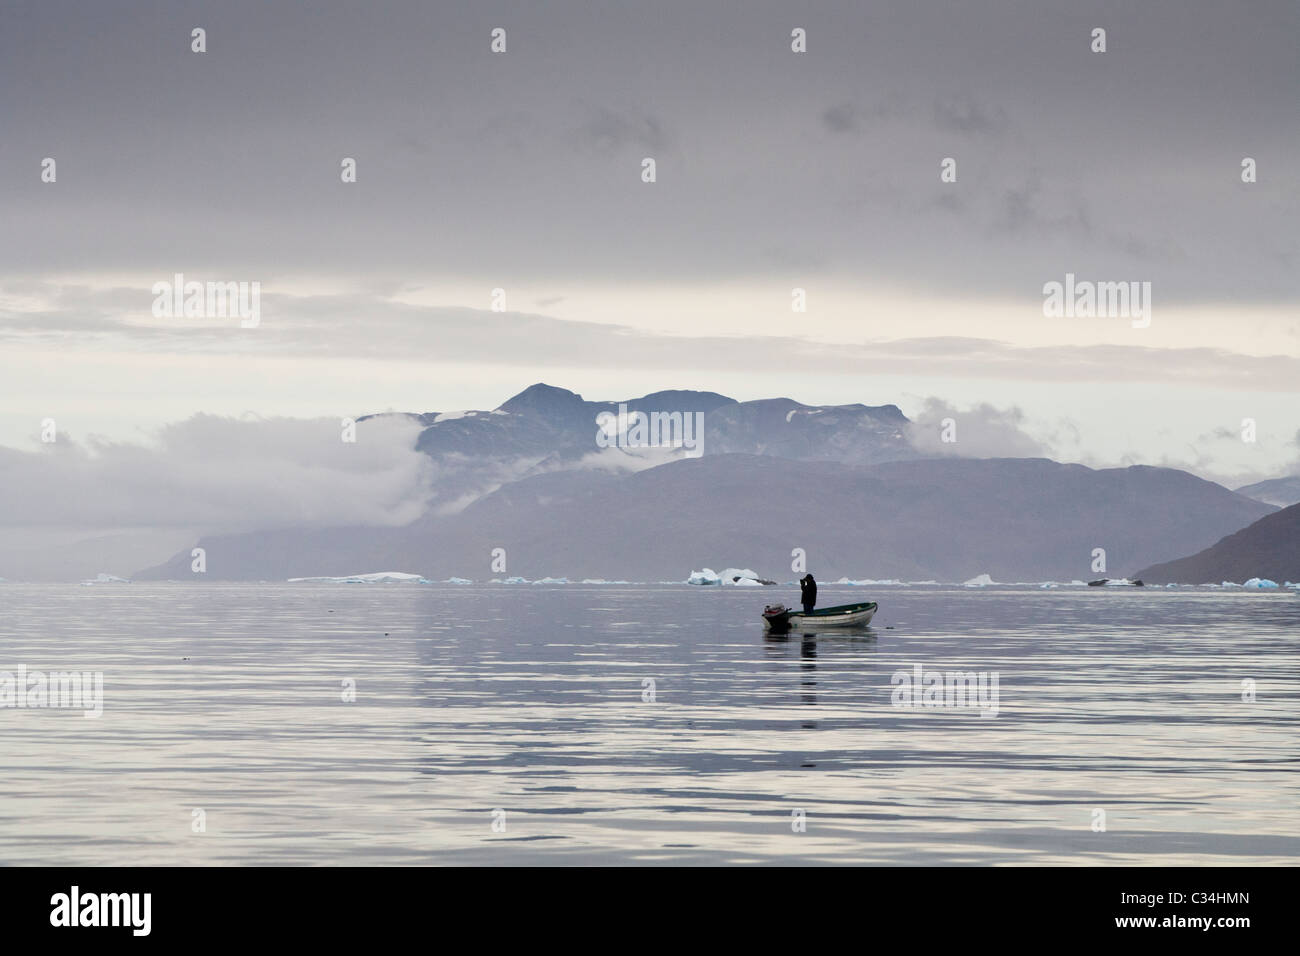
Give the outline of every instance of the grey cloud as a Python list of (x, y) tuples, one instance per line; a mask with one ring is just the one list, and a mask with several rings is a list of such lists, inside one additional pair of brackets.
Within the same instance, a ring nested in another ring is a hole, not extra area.
[[(1024, 430), (1025, 415), (1020, 408), (1000, 409), (985, 403), (963, 410), (939, 398), (930, 397), (908, 426), (906, 435), (913, 447), (923, 454), (986, 458), (997, 457), (1047, 457), (1052, 451)], [(953, 441), (943, 441), (945, 427), (949, 428)]]
[(906, 97), (896, 92), (891, 92), (859, 100), (834, 103), (823, 110), (819, 117), (822, 127), (833, 133), (861, 132), (874, 123), (901, 118), (909, 113)]
[[(1008, 380), (1200, 383), (1206, 387), (1300, 391), (1300, 355), (1253, 356), (1215, 348), (1153, 348), (1113, 345), (1021, 347), (992, 338), (948, 336), (838, 343), (810, 343), (794, 335), (749, 338), (703, 335), (657, 335), (614, 324), (561, 320), (538, 314), (410, 305), (368, 295), (262, 295), (262, 325), (255, 330), (237, 329), (236, 324), (193, 326), (180, 319), (165, 325), (131, 325), (96, 295), (87, 293), (79, 299), (65, 298), (63, 310), (34, 314), (0, 310), (0, 342), (15, 346), (51, 342), (152, 351), (283, 354), (302, 359), (350, 357), (408, 360), (435, 355), (438, 360), (539, 368), (571, 366), (574, 355), (617, 355), (622, 366), (641, 369), (746, 370), (767, 367), (773, 354), (781, 354), (784, 367), (797, 371), (858, 375), (862, 366), (888, 367), (893, 374), (948, 375)], [(129, 301), (146, 314), (152, 296), (143, 288), (129, 297), (115, 289), (106, 297), (113, 302)], [(78, 303), (104, 319), (83, 319)]]
[(0, 447), (0, 480), (6, 492), (0, 499), (0, 525), (9, 537), (26, 531), (39, 538), (47, 529), (131, 528), (144, 529), (190, 528), (218, 532), (283, 526), (398, 525), (418, 518), (429, 496), (432, 474), (429, 459), (413, 449), (420, 425), (405, 418), (376, 419), (357, 425), (357, 443), (342, 442), (341, 420), (240, 419), (200, 415), (161, 428), (149, 444), (67, 437), (33, 452)]
[(652, 155), (664, 153), (669, 148), (669, 139), (659, 119), (648, 114), (633, 112), (618, 112), (605, 106), (597, 109), (577, 128), (575, 137), (578, 142), (599, 153), (608, 154), (620, 152), (630, 148)]
[(1000, 133), (1006, 130), (1008, 123), (1005, 111), (997, 107), (991, 108), (981, 104), (968, 94), (958, 94), (935, 101), (933, 111), (934, 119), (939, 128), (961, 133), (990, 134)]
[(858, 129), (858, 112), (851, 104), (842, 104), (825, 109), (821, 117), (823, 125), (833, 132), (848, 132)]
[[(791, 244), (789, 217), (771, 211), (804, 208), (814, 223), (798, 240), (834, 252), (830, 272), (976, 296), (1006, 294), (1054, 274), (1063, 249), (1045, 248), (1038, 230), (1048, 227), (1083, 271), (1119, 272), (1140, 254), (1167, 301), (1295, 301), (1300, 207), (1294, 53), (1300, 10), (1284, 0), (1260, 0), (1246, 17), (1227, 5), (1159, 0), (1122, 9), (1049, 1), (1028, 18), (1021, 3), (813, 1), (800, 9), (811, 33), (808, 54), (789, 53), (790, 9), (775, 0), (755, 0), (740, 18), (722, 6), (666, 1), (649, 14), (633, 5), (591, 6), (569, 0), (507, 8), (510, 53), (487, 53), (488, 20), (473, 8), (390, 0), (366, 8), (335, 0), (310, 5), (251, 2), (176, 4), (137, 0), (92, 8), (59, 0), (11, 0), (0, 46), (7, 81), (0, 90), (6, 145), (0, 204), (7, 214), (0, 255), (14, 273), (123, 269), (431, 276), (492, 269), (555, 280), (744, 278), (767, 265), (750, 250)], [(683, 174), (661, 178), (652, 195), (622, 166), (631, 152), (680, 156)], [(958, 219), (936, 202), (938, 158), (956, 154), (962, 167), (958, 189), (972, 214)], [(1105, 15), (1113, 51), (1087, 52), (1088, 24)], [(210, 52), (197, 56), (184, 41), (196, 15), (208, 22)], [(59, 158), (59, 183), (41, 185), (32, 156)], [(1260, 160), (1260, 182), (1244, 187), (1236, 166), (1244, 154)], [(343, 155), (359, 158), (356, 187), (337, 182)], [(1041, 170), (1041, 192), (1025, 190), (1032, 170)], [(887, 137), (871, 128), (887, 114)]]
[(1004, 190), (1001, 195), (993, 225), (997, 229), (1012, 233), (1085, 237), (1091, 237), (1093, 231), (1089, 214), (1082, 204), (1062, 196), (1045, 196), (1041, 182), (1035, 179)]

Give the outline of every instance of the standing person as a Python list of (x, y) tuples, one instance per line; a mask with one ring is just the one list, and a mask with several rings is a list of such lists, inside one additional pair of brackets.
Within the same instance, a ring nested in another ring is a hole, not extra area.
[(814, 577), (809, 573), (804, 576), (800, 581), (801, 593), (801, 600), (805, 614), (810, 614), (815, 607), (817, 594), (817, 586)]

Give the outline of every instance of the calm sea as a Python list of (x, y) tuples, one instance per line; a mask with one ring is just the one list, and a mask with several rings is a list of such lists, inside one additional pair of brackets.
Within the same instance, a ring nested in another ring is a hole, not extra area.
[[(890, 587), (821, 589), (821, 605), (877, 599), (881, 609), (867, 634), (768, 637), (757, 618), (764, 601), (797, 600), (796, 588), (694, 588), (685, 586), (117, 585), (87, 586), (0, 584), (0, 670), (103, 672), (103, 716), (32, 706), (0, 708), (0, 864), (581, 864), (602, 863), (1191, 864), (1295, 863), (1300, 855), (1300, 596), (1208, 590)], [(905, 689), (919, 673), (980, 675), (983, 706), (933, 687), (930, 701)]]

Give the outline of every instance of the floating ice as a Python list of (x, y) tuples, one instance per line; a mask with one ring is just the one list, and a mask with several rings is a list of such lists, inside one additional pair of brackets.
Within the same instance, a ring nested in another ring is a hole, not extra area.
[(721, 577), (711, 569), (707, 567), (700, 571), (692, 571), (686, 583), (694, 585), (706, 586), (721, 585), (722, 581)]
[(547, 577), (535, 580), (531, 583), (535, 585), (541, 584), (544, 585), (569, 584), (571, 582), (566, 578), (562, 577)]
[(965, 587), (982, 587), (995, 584), (991, 577), (986, 572), (964, 582), (963, 583)]
[(334, 577), (326, 576), (291, 578), (287, 583), (333, 583), (338, 584), (409, 583), (432, 584), (430, 580), (420, 575), (406, 572), (376, 572), (371, 573)]
[(473, 580), (453, 576), (447, 579), (442, 583), (463, 585), (472, 584)]
[(1274, 589), (1278, 587), (1278, 584), (1272, 580), (1257, 577), (1247, 580), (1242, 587), (1256, 589)]
[(88, 586), (98, 584), (119, 584), (132, 583), (127, 579), (105, 573), (100, 573), (93, 579), (89, 579), (81, 582), (83, 586)]

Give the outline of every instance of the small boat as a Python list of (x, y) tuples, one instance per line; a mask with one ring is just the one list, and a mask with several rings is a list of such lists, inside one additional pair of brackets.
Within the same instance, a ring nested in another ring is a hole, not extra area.
[(771, 630), (814, 629), (833, 627), (860, 627), (868, 625), (878, 608), (877, 602), (867, 602), (817, 609), (809, 613), (792, 610), (780, 604), (765, 606), (762, 616), (765, 626)]

